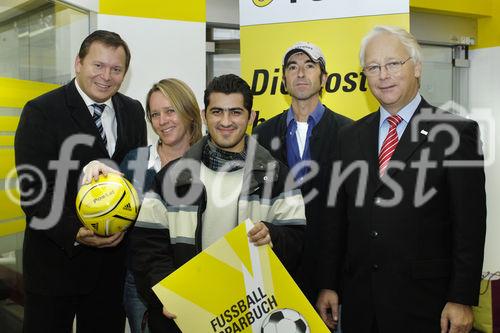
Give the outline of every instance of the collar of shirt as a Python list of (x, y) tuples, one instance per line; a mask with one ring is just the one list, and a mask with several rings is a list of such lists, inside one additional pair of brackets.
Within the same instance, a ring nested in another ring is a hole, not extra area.
[[(106, 135), (107, 143), (106, 148), (108, 152), (109, 156), (113, 156), (116, 147), (117, 135), (117, 128), (116, 115), (113, 106), (111, 98), (103, 103), (97, 103), (99, 104), (105, 104), (106, 106), (102, 114), (101, 119), (102, 124), (104, 131)], [(94, 114), (94, 107), (91, 105), (97, 102), (91, 99), (88, 95), (83, 92), (76, 79), (75, 78), (75, 85), (77, 90), (84, 101), (89, 111), (92, 118)]]
[[(318, 101), (318, 103), (315, 108), (313, 112), (309, 115), (307, 123), (311, 125), (310, 121), (312, 121), (312, 126), (314, 127), (321, 119), (325, 111), (325, 107), (322, 103)], [(294, 113), (292, 107), (290, 107), (287, 113), (286, 125), (289, 126), (291, 121), (294, 120), (296, 121)]]
[[(308, 127), (304, 146), (302, 156), (301, 155), (296, 133), (297, 129), (297, 122), (295, 119), (292, 107), (288, 110), (287, 119), (286, 149), (287, 153), (287, 162), (290, 169), (294, 167), (298, 163), (302, 161), (307, 161), (311, 159), (309, 142), (313, 128), (321, 119), (325, 111), (325, 106), (318, 101), (318, 103), (313, 111), (309, 116), (307, 120)], [(295, 180), (302, 184), (303, 177), (309, 172), (310, 168), (308, 167), (303, 167), (296, 173)]]
[(157, 173), (161, 168), (161, 159), (158, 152), (159, 146), (159, 142), (156, 143), (149, 146), (149, 152), (148, 169), (154, 168), (154, 169)]
[[(397, 113), (403, 120), (407, 125), (417, 108), (421, 101), (421, 95), (417, 93), (413, 100), (404, 107)], [(380, 107), (380, 119), (379, 128), (383, 126), (382, 125), (391, 114), (385, 109), (381, 106)]]
[(90, 106), (92, 106), (92, 104), (104, 104), (109, 108), (113, 110), (113, 106), (111, 98), (107, 100), (103, 103), (99, 103), (93, 100), (83, 91), (79, 85), (77, 80), (75, 78), (75, 85), (77, 90), (84, 101), (90, 112), (93, 117), (94, 112), (94, 108)]
[[(417, 93), (413, 100), (404, 107), (397, 113), (402, 119), (402, 120), (398, 125), (396, 129), (399, 139), (402, 135), (422, 99), (421, 95)], [(392, 115), (380, 105), (380, 112), (379, 133), (378, 150), (379, 152), (387, 135), (389, 131), (390, 125), (386, 119)]]

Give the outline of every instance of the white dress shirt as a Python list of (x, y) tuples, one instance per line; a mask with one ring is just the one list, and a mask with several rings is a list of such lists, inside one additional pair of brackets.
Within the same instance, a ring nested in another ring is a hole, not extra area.
[(75, 78), (75, 83), (77, 90), (81, 96), (87, 106), (92, 117), (94, 113), (94, 108), (91, 104), (105, 104), (106, 106), (101, 116), (101, 121), (106, 138), (107, 142), (107, 147), (106, 147), (110, 157), (113, 156), (115, 150), (117, 138), (117, 124), (115, 111), (113, 105), (111, 98), (103, 103), (98, 103), (93, 100), (82, 90), (78, 84), (77, 80)]
[[(404, 132), (412, 117), (419, 105), (422, 99), (421, 95), (419, 93), (404, 107), (397, 113), (402, 119), (396, 128), (398, 139), (399, 140)], [(390, 128), (390, 125), (387, 119), (392, 115), (384, 108), (380, 105), (380, 113), (379, 134), (378, 149), (379, 153)]]

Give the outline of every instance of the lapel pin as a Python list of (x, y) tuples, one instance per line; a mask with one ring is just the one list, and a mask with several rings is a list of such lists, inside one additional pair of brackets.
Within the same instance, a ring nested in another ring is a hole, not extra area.
[(428, 131), (424, 130), (421, 130), (420, 133), (427, 136), (428, 135)]

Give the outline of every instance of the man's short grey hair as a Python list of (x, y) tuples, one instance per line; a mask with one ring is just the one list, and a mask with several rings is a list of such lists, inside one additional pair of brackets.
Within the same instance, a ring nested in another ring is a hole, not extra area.
[(361, 43), (360, 50), (360, 61), (361, 67), (365, 67), (365, 52), (367, 44), (374, 38), (382, 34), (389, 34), (395, 36), (403, 44), (412, 60), (416, 64), (422, 62), (422, 55), (420, 46), (414, 36), (401, 27), (391, 26), (376, 26), (364, 37)]

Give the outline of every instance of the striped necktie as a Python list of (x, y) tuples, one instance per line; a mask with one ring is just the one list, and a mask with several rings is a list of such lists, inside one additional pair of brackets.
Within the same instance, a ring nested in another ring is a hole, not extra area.
[(94, 103), (92, 105), (94, 109), (93, 119), (100, 134), (103, 142), (106, 147), (107, 145), (107, 141), (103, 126), (102, 127), (101, 117), (104, 110), (106, 106), (105, 104), (100, 104)]
[(383, 176), (387, 168), (389, 162), (395, 150), (398, 143), (398, 137), (396, 129), (398, 125), (403, 119), (398, 115), (394, 115), (387, 118), (388, 122), (389, 122), (390, 126), (388, 133), (382, 145), (379, 155), (379, 174), (381, 178)]

